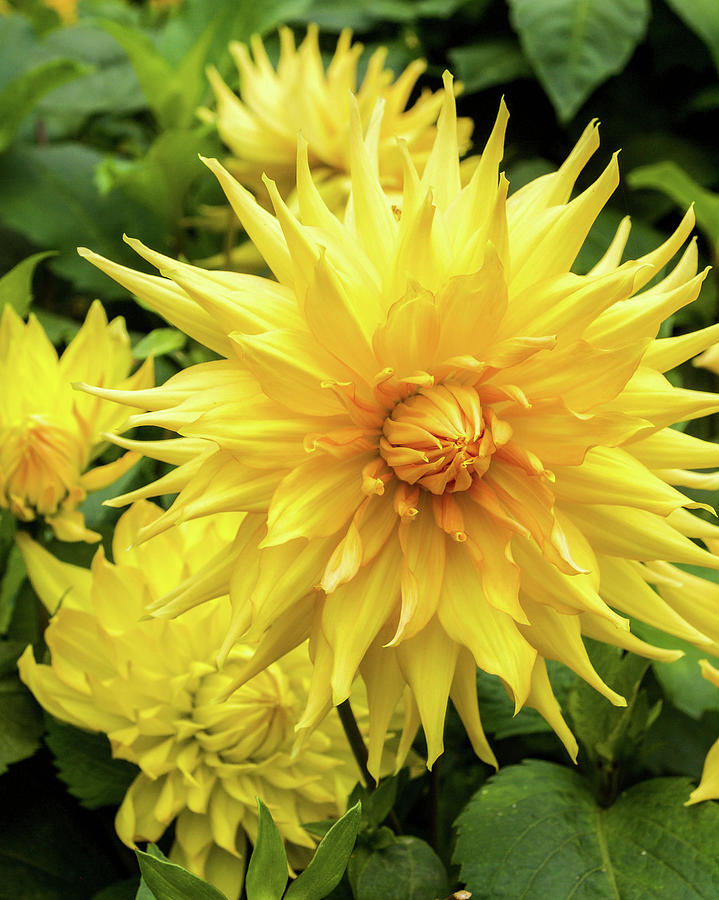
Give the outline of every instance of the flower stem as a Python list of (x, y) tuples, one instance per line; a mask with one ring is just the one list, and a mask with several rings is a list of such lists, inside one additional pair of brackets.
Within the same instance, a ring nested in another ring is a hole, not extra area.
[(373, 791), (377, 783), (367, 768), (368, 753), (351, 707), (349, 698), (338, 705), (337, 710), (346, 736), (368, 791)]

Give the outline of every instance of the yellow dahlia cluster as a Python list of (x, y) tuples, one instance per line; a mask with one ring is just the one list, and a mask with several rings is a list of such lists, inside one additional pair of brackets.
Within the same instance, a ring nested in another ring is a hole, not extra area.
[[(317, 25), (310, 25), (302, 43), (296, 48), (293, 32), (287, 27), (279, 29), (280, 57), (275, 69), (259, 36), (252, 37), (249, 47), (235, 41), (229, 46), (240, 76), (240, 97), (235, 94), (212, 66), (207, 71), (217, 104), (216, 111), (199, 110), (205, 120), (215, 122), (220, 136), (233, 155), (226, 165), (243, 185), (264, 196), (262, 179), (265, 174), (275, 180), (283, 198), (294, 190), (298, 132), (302, 133), (308, 145), (313, 177), (331, 208), (344, 207), (350, 188), (350, 167), (349, 130), (351, 93), (355, 95), (363, 127), (367, 126), (381, 104), (384, 113), (375, 134), (378, 171), (386, 190), (402, 190), (402, 156), (396, 138), (402, 139), (420, 171), (428, 158), (436, 133), (435, 123), (442, 101), (441, 92), (424, 91), (416, 102), (407, 109), (408, 100), (426, 65), (423, 60), (414, 60), (395, 81), (392, 71), (384, 67), (388, 48), (377, 48), (369, 59), (361, 85), (357, 85), (357, 68), (364, 45), (353, 42), (350, 29), (341, 32), (333, 57), (326, 69), (320, 52)], [(458, 122), (458, 138), (462, 153), (468, 148), (472, 129), (472, 121), (465, 117)]]
[(90, 571), (62, 563), (24, 534), (19, 541), (32, 583), (53, 617), (45, 635), (52, 662), (38, 665), (29, 646), (19, 662), (20, 675), (39, 701), (54, 716), (75, 726), (108, 734), (114, 755), (137, 764), (140, 769), (116, 816), (116, 829), (124, 843), (158, 840), (173, 820), (177, 823), (171, 858), (217, 886), (232, 900), (240, 896), (248, 842), (257, 837), (257, 796), (269, 807), (294, 866), (305, 867), (316, 843), (301, 824), (340, 814), (358, 776), (337, 716), (331, 716), (296, 749), (293, 729), (307, 698), (312, 669), (305, 647), (297, 649), (235, 690), (232, 686), (252, 652), (245, 646), (233, 646), (219, 672), (215, 661), (230, 623), (230, 605), (223, 597), (172, 620), (142, 618), (149, 604), (190, 574), (210, 582), (214, 574), (205, 566), (208, 556), (230, 546), (242, 514), (219, 516), (182, 526), (134, 547), (139, 531), (157, 521), (161, 511), (151, 503), (137, 503), (120, 518), (113, 539), (114, 565), (98, 549)]
[(23, 522), (43, 518), (62, 541), (99, 540), (99, 535), (85, 528), (83, 516), (77, 508), (88, 493), (112, 483), (138, 459), (137, 454), (127, 454), (112, 464), (88, 469), (103, 446), (105, 432), (115, 431), (123, 425), (128, 415), (116, 405), (73, 390), (72, 382), (89, 381), (94, 384), (127, 389), (148, 388), (153, 382), (151, 362), (128, 378), (132, 363), (130, 343), (123, 319), (117, 318), (108, 323), (102, 304), (94, 302), (83, 325), (60, 358), (33, 314), (25, 324), (8, 303), (4, 306), (0, 320), (0, 414), (0, 505)]
[[(680, 591), (685, 575), (672, 562), (719, 568), (719, 558), (692, 540), (719, 538), (719, 528), (687, 510), (697, 506), (676, 487), (707, 484), (708, 477), (688, 470), (719, 465), (719, 449), (669, 426), (719, 409), (719, 396), (673, 387), (663, 373), (718, 340), (719, 326), (678, 337), (657, 339), (661, 321), (697, 297), (702, 281), (693, 240), (680, 254), (694, 224), (691, 210), (666, 242), (638, 260), (621, 261), (630, 226), (624, 219), (602, 258), (586, 276), (572, 273), (573, 262), (597, 216), (619, 182), (616, 156), (593, 184), (570, 200), (577, 177), (600, 144), (595, 122), (589, 125), (562, 166), (511, 194), (500, 166), (508, 114), (503, 104), (471, 181), (462, 187), (454, 93), (447, 73), (437, 133), (421, 174), (404, 141), (395, 146), (403, 164), (400, 202), (384, 193), (379, 164), (383, 119), (380, 103), (365, 124), (356, 99), (348, 106), (351, 200), (342, 219), (329, 210), (312, 178), (306, 142), (300, 137), (296, 178), (298, 214), (291, 212), (271, 178), (265, 181), (274, 212), (270, 213), (216, 161), (208, 161), (245, 229), (277, 279), (203, 271), (129, 241), (162, 275), (144, 275), (82, 250), (90, 261), (224, 359), (192, 367), (154, 390), (91, 392), (145, 410), (130, 421), (170, 429), (202, 448), (174, 472), (174, 505), (140, 534), (149, 537), (190, 518), (235, 509), (257, 513), (265, 525), (258, 534), (242, 524), (236, 541), (259, 545), (259, 566), (253, 574), (227, 550), (213, 562), (235, 610), (229, 638), (259, 639), (252, 663), (231, 675), (237, 685), (309, 638), (315, 673), (301, 729), (316, 726), (331, 705), (345, 701), (359, 672), (366, 685), (370, 710), (370, 770), (377, 774), (386, 725), (403, 692), (409, 694), (409, 720), (424, 727), (430, 765), (442, 751), (445, 710), (451, 696), (480, 758), (495, 761), (481, 728), (475, 689), (476, 667), (501, 678), (516, 705), (539, 709), (574, 757), (577, 747), (552, 693), (544, 660), (561, 660), (617, 706), (626, 701), (598, 677), (585, 650), (583, 635), (666, 661), (679, 654), (649, 646), (630, 633), (629, 616), (709, 648), (719, 641), (719, 615), (703, 605), (699, 591)], [(207, 582), (190, 579), (152, 604), (154, 614), (170, 617), (206, 599)], [(161, 482), (144, 490), (147, 497), (167, 489)], [(649, 283), (679, 253), (668, 275)]]

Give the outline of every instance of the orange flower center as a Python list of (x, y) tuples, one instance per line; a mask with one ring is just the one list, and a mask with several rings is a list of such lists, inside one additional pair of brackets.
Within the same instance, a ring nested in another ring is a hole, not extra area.
[(85, 462), (80, 444), (76, 438), (63, 429), (44, 421), (39, 417), (31, 417), (28, 421), (3, 433), (0, 451), (0, 505), (8, 507), (15, 516), (25, 521), (31, 521), (36, 515), (53, 515), (66, 498), (71, 497), (75, 504), (84, 498), (84, 493), (77, 483)]
[(419, 484), (435, 495), (470, 489), (474, 478), (479, 478), (488, 470), (493, 453), (511, 438), (510, 426), (498, 419), (491, 408), (483, 409), (477, 389), (448, 381), (443, 384), (423, 389), (396, 406), (384, 423), (380, 446), (381, 455), (399, 478), (411, 484)]

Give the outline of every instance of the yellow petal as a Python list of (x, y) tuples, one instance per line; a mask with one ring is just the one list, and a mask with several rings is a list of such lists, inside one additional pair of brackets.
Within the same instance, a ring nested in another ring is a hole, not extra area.
[(283, 543), (297, 537), (323, 537), (336, 533), (351, 516), (364, 497), (361, 488), (361, 474), (363, 465), (371, 459), (370, 455), (366, 454), (343, 460), (332, 460), (317, 450), (307, 461), (297, 467), (281, 481), (274, 495), (268, 514), (268, 534), (262, 546), (268, 547)]
[(61, 605), (66, 608), (89, 609), (91, 576), (87, 569), (60, 561), (31, 538), (26, 532), (18, 531), (14, 537), (21, 553), (33, 588), (50, 614), (54, 614)]
[[(444, 750), (443, 735), (447, 703), (455, 672), (459, 645), (449, 637), (437, 619), (433, 618), (420, 633), (400, 644), (396, 649), (397, 657), (401, 670), (413, 693), (427, 741), (427, 762), (429, 769)], [(431, 672), (431, 678), (426, 677)]]

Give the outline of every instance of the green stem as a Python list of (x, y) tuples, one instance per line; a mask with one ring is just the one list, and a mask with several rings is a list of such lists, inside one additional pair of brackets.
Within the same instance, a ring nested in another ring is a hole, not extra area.
[(375, 790), (376, 782), (367, 767), (368, 753), (351, 707), (349, 698), (338, 705), (337, 709), (345, 734), (366, 786), (369, 791)]

